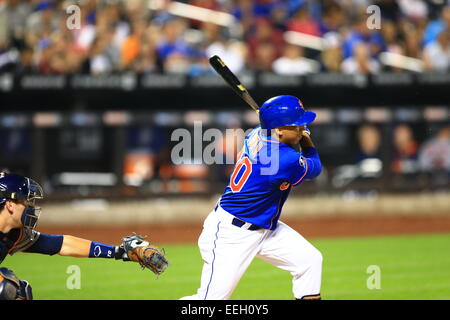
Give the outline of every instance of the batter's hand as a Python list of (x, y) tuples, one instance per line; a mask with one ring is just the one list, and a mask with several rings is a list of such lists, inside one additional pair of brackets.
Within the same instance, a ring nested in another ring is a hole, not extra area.
[(309, 127), (308, 129), (305, 125), (305, 128), (302, 133), (303, 137), (304, 136), (310, 137), (311, 133), (309, 129)]

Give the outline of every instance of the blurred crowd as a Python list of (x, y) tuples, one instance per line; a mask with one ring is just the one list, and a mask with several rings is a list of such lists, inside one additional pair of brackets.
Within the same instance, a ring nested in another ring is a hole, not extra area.
[[(450, 126), (444, 126), (436, 130), (435, 134), (422, 142), (415, 136), (413, 128), (408, 124), (402, 123), (394, 126), (392, 133), (392, 141), (389, 141), (389, 147), (390, 169), (393, 174), (414, 174), (420, 172), (445, 172), (450, 173)], [(372, 124), (363, 124), (358, 129), (357, 133), (359, 149), (354, 162), (359, 163), (364, 160), (370, 158), (382, 159), (382, 134), (379, 128)]]
[[(385, 70), (402, 72), (400, 68), (384, 65), (379, 53), (390, 52), (421, 60), (426, 71), (445, 72), (450, 70), (450, 0), (205, 0), (177, 1), (230, 14), (235, 17), (235, 22), (225, 27), (214, 23), (185, 18), (171, 14), (169, 8), (173, 1), (165, 0), (69, 0), (65, 1), (39, 0), (0, 0), (0, 72), (48, 74), (107, 74), (130, 71), (141, 74), (162, 73), (180, 73), (195, 76), (211, 73), (207, 58), (214, 54), (220, 55), (234, 71), (251, 70), (290, 75), (299, 75), (316, 72), (375, 73)], [(324, 47), (320, 51), (286, 42), (285, 31), (294, 31), (323, 38)], [(374, 4), (380, 8), (381, 22), (379, 29), (369, 29), (367, 8)], [(72, 4), (79, 6), (81, 15), (79, 28), (69, 29), (67, 22), (74, 12), (65, 12)]]

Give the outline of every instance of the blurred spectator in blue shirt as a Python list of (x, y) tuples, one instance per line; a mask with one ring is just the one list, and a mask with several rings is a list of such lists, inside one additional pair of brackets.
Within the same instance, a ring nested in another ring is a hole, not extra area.
[(360, 42), (355, 44), (353, 48), (353, 56), (349, 57), (342, 62), (342, 72), (346, 74), (353, 74), (357, 73), (364, 74), (374, 74), (379, 72), (381, 68), (380, 63), (375, 59), (371, 57), (370, 52), (369, 45), (362, 42)]
[(188, 75), (194, 77), (208, 75), (214, 75), (215, 73), (213, 69), (210, 66), (208, 57), (202, 52), (197, 52), (193, 57), (191, 60), (191, 63), (187, 72)]
[(343, 57), (344, 59), (348, 58), (352, 56), (354, 52), (354, 47), (360, 42), (364, 43), (368, 45), (371, 56), (377, 56), (381, 51), (385, 51), (385, 44), (384, 40), (382, 36), (378, 31), (372, 30), (367, 27), (367, 16), (360, 16), (354, 24), (352, 30), (346, 38), (343, 44)]
[(280, 1), (276, 0), (255, 0), (253, 6), (253, 11), (255, 15), (255, 16), (259, 16), (268, 18), (274, 8)]
[(188, 71), (190, 67), (190, 63), (191, 63), (189, 58), (184, 52), (176, 51), (172, 51), (166, 58), (163, 62), (163, 68), (165, 73), (170, 74), (186, 74)]
[(436, 40), (430, 43), (424, 48), (423, 57), (426, 71), (437, 72), (448, 72), (450, 69), (450, 29), (440, 32)]
[(429, 22), (424, 32), (422, 43), (424, 47), (429, 44), (436, 40), (439, 34), (444, 30), (450, 28), (450, 5), (446, 5), (442, 10), (440, 19)]
[(186, 24), (183, 20), (179, 19), (173, 19), (166, 22), (163, 27), (163, 34), (162, 38), (157, 46), (157, 51), (159, 56), (162, 60), (166, 60), (172, 53), (178, 53), (187, 56), (191, 53), (191, 49), (188, 44), (183, 38), (183, 35), (186, 29)]
[(37, 4), (33, 13), (28, 16), (26, 23), (26, 29), (28, 34), (35, 37), (39, 37), (42, 33), (48, 33), (57, 30), (60, 26), (59, 22), (59, 18), (62, 13), (55, 10), (55, 3), (51, 1), (41, 1), (37, 3)]
[(288, 7), (285, 2), (280, 2), (282, 3), (277, 3), (277, 4), (272, 10), (270, 15), (270, 19), (274, 28), (279, 31), (283, 32), (286, 31), (287, 27), (286, 26), (286, 22), (289, 16)]

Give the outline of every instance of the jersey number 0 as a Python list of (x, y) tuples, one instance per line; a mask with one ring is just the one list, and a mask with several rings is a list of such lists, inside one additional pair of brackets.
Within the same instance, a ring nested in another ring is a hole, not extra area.
[[(232, 174), (231, 177), (230, 183), (230, 187), (233, 192), (240, 192), (247, 181), (252, 171), (252, 164), (249, 158), (248, 157), (244, 157), (238, 161)], [(245, 168), (238, 181), (236, 181), (236, 178), (240, 171), (241, 171), (242, 167), (246, 167)]]

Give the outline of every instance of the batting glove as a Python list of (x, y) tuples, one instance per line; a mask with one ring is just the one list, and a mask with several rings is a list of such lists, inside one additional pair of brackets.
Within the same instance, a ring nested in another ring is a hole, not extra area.
[(302, 133), (303, 136), (307, 136), (309, 137), (311, 133), (309, 129), (309, 127), (308, 129), (305, 125), (305, 128)]

